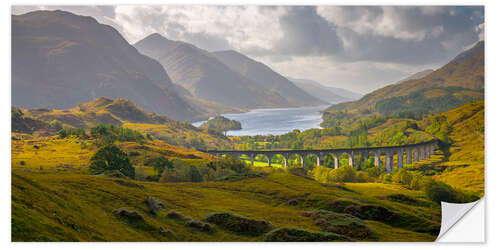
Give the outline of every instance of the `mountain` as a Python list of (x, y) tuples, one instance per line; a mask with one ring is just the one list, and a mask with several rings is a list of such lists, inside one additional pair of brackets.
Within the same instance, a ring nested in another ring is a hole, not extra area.
[(413, 74), (395, 83), (401, 83), (410, 80), (415, 80), (420, 79), (428, 75), (434, 71), (435, 70), (430, 69), (426, 69), (428, 70), (421, 71)]
[(158, 34), (152, 34), (134, 45), (140, 52), (159, 61), (170, 75), (174, 83), (180, 85), (191, 93), (193, 97), (235, 108), (247, 109), (256, 108), (284, 107), (295, 106), (277, 93), (266, 89), (259, 84), (232, 70), (210, 53), (195, 46), (184, 42), (169, 40)]
[[(312, 95), (322, 100), (331, 104), (334, 104), (342, 102), (349, 101), (356, 99), (357, 98), (352, 98), (351, 99), (352, 95), (344, 96), (337, 93), (341, 91), (339, 91), (334, 88), (328, 87), (317, 82), (312, 80), (304, 79), (297, 79), (288, 77), (295, 85)], [(351, 91), (344, 90), (344, 92), (349, 92)], [(357, 94), (352, 92), (351, 92), (353, 94)]]
[[(364, 96), (360, 99), (356, 101), (337, 104), (328, 108), (329, 111), (342, 110), (358, 111), (367, 110), (374, 111), (377, 103), (385, 99), (403, 97), (415, 92), (424, 90), (428, 92), (427, 98), (443, 95), (441, 90), (445, 89), (449, 91), (452, 90), (453, 95), (476, 97), (480, 97), (485, 94), (478, 94), (478, 92), (484, 93), (484, 41), (480, 41), (472, 48), (459, 54), (455, 58), (445, 65), (422, 78), (416, 79), (411, 79), (400, 83), (392, 84), (374, 91)], [(456, 90), (460, 93), (455, 94)]]
[(222, 51), (212, 52), (215, 57), (231, 69), (261, 85), (264, 89), (278, 93), (281, 96), (287, 99), (291, 106), (306, 106), (324, 104), (326, 104), (297, 86), (289, 80), (276, 72), (266, 65), (260, 62), (254, 60), (244, 55), (233, 50)]
[(192, 119), (200, 114), (183, 100), (173, 89), (171, 80), (161, 65), (153, 59), (141, 54), (132, 46), (111, 26), (100, 24), (92, 17), (76, 15), (69, 12), (57, 11), (36, 11), (20, 15), (12, 15), (12, 104), (24, 108), (44, 107), (55, 108), (68, 108), (93, 99), (100, 96), (106, 96), (112, 98), (127, 98), (148, 110), (180, 120)]
[(342, 88), (333, 87), (325, 86), (329, 89), (334, 93), (343, 97), (347, 98), (351, 100), (355, 100), (360, 99), (363, 95), (359, 93), (355, 92)]

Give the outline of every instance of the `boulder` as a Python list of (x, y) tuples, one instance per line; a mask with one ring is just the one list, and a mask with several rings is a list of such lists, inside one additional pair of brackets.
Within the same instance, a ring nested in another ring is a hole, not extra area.
[(213, 227), (209, 224), (197, 220), (191, 219), (186, 222), (186, 225), (190, 227), (195, 228), (204, 232), (211, 233), (215, 232), (214, 231)]
[(169, 229), (165, 229), (164, 227), (160, 226), (159, 228), (159, 232), (162, 236), (167, 237), (171, 236), (172, 235), (173, 235), (172, 231)]
[(323, 210), (314, 210), (312, 211), (302, 212), (302, 215), (314, 219), (314, 223), (320, 227), (324, 231), (337, 234), (343, 235), (353, 239), (362, 240), (370, 239), (374, 239), (375, 235), (371, 229), (360, 219), (349, 214), (339, 213)]
[(138, 212), (134, 210), (130, 210), (122, 207), (123, 208), (120, 208), (114, 212), (116, 215), (120, 217), (128, 220), (132, 222), (139, 222), (144, 221), (144, 219), (142, 215)]
[(154, 197), (148, 197), (145, 201), (145, 203), (149, 209), (150, 214), (155, 215), (161, 210), (165, 209), (166, 207), (160, 200)]

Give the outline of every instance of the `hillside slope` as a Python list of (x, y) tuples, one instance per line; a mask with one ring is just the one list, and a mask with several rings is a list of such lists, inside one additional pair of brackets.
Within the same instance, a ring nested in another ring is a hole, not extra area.
[(297, 86), (312, 95), (326, 102), (333, 104), (349, 101), (356, 100), (350, 95), (344, 96), (338, 93), (341, 91), (336, 91), (329, 87), (323, 85), (315, 81), (304, 79), (295, 79), (289, 77), (290, 81), (291, 81)]
[(376, 105), (379, 101), (393, 97), (405, 96), (422, 89), (456, 87), (480, 91), (484, 91), (484, 41), (480, 41), (472, 48), (459, 54), (456, 58), (437, 70), (420, 79), (414, 79), (391, 85), (382, 88), (374, 91), (364, 96), (360, 99), (356, 101), (343, 103), (331, 106), (326, 110), (341, 110), (345, 109), (362, 111), (367, 109), (373, 111)]
[(279, 74), (263, 63), (256, 61), (244, 55), (233, 50), (229, 50), (225, 51), (218, 51), (210, 53), (213, 55), (220, 61), (233, 70), (261, 85), (264, 89), (272, 91), (287, 99), (290, 104), (294, 106), (301, 106), (320, 105), (325, 103), (296, 86), (286, 78)]
[[(16, 166), (12, 179), (12, 241), (264, 241), (264, 235), (251, 235), (235, 232), (214, 224), (210, 224), (210, 231), (192, 226), (184, 221), (183, 217), (168, 216), (166, 212), (173, 211), (188, 219), (201, 220), (207, 215), (214, 212), (229, 212), (245, 216), (252, 219), (269, 221), (275, 229), (286, 227), (300, 228), (314, 232), (324, 231), (314, 219), (304, 216), (304, 211), (325, 207), (327, 203), (344, 197), (361, 202), (386, 207), (395, 213), (413, 217), (404, 223), (394, 221), (391, 225), (377, 221), (367, 220), (361, 221), (364, 230), (374, 231), (372, 238), (357, 240), (362, 241), (433, 241), (437, 235), (419, 232), (413, 226), (439, 229), (440, 212), (438, 207), (429, 207), (425, 205), (408, 205), (379, 198), (394, 194), (403, 194), (419, 199), (421, 192), (410, 191), (395, 185), (375, 184), (347, 184), (344, 188), (322, 185), (317, 182), (289, 174), (271, 174), (271, 176), (228, 182), (184, 183), (151, 183), (71, 173), (40, 174), (26, 172)], [(137, 211), (143, 219), (138, 221), (128, 221), (113, 213), (121, 207)], [(166, 208), (155, 215), (151, 215), (144, 201), (151, 196), (164, 203)], [(289, 205), (286, 201), (300, 199), (299, 205)], [(170, 234), (162, 234), (160, 227), (170, 230)], [(347, 230), (345, 234), (357, 234)]]
[(446, 118), (447, 123), (451, 128), (450, 137), (453, 143), (449, 150), (448, 162), (445, 163), (446, 169), (439, 177), (439, 179), (453, 186), (458, 188), (475, 192), (482, 196), (484, 194), (485, 176), (484, 168), (485, 164), (484, 160), (485, 152), (484, 138), (485, 134), (484, 119), (484, 101), (479, 101), (466, 104), (460, 107), (441, 114)]
[(178, 41), (169, 40), (158, 34), (152, 34), (134, 45), (140, 52), (158, 60), (167, 71), (172, 78), (173, 82), (180, 85), (190, 92), (192, 96), (203, 99), (207, 101), (212, 101), (230, 107), (247, 109), (254, 108), (285, 107), (292, 105), (286, 99), (275, 92), (269, 91), (264, 88), (257, 83), (232, 70), (208, 52), (198, 48), (191, 44)]
[(194, 118), (200, 114), (191, 107), (181, 98), (175, 92), (169, 77), (161, 65), (156, 61), (141, 54), (132, 46), (112, 27), (98, 23), (93, 17), (75, 15), (69, 12), (57, 11), (36, 11), (12, 16), (12, 99), (13, 105), (25, 108), (45, 107), (62, 109), (72, 107), (79, 103), (87, 102), (100, 96), (106, 96), (112, 98), (127, 98), (148, 110), (171, 117), (178, 120), (186, 120)]
[(417, 80), (422, 78), (428, 75), (434, 71), (435, 70), (430, 69), (422, 71), (413, 74), (400, 80), (395, 84), (400, 83), (410, 80)]
[(228, 139), (218, 134), (208, 132), (197, 128), (188, 123), (177, 121), (161, 115), (146, 111), (129, 100), (123, 98), (111, 99), (105, 97), (101, 97), (92, 101), (81, 104), (73, 108), (64, 110), (41, 108), (22, 110), (25, 117), (49, 123), (55, 120), (59, 121), (67, 128), (76, 128), (89, 129), (100, 124), (110, 124), (130, 128), (139, 131), (145, 135), (150, 134), (156, 138), (167, 142), (171, 144), (201, 149), (212, 148), (230, 148), (231, 144)]

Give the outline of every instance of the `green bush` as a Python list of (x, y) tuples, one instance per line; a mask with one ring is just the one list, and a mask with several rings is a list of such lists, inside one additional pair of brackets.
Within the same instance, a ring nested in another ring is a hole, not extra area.
[(200, 182), (204, 180), (202, 175), (199, 170), (195, 167), (190, 165), (182, 160), (175, 159), (171, 161), (172, 167), (167, 169), (163, 172), (162, 176), (159, 181), (162, 182)]
[(63, 129), (63, 127), (62, 122), (61, 122), (58, 120), (53, 120), (49, 123), (49, 127), (55, 130), (56, 131), (61, 131), (59, 130)]
[(419, 172), (412, 172), (413, 177), (410, 183), (409, 188), (413, 190), (421, 190), (425, 188), (432, 180), (430, 177), (424, 176)]
[(371, 178), (372, 177), (377, 178), (384, 173), (385, 173), (385, 168), (381, 166), (376, 167), (375, 165), (374, 167), (366, 168), (365, 170)]
[(70, 136), (75, 136), (79, 138), (84, 139), (88, 137), (84, 130), (80, 128), (69, 128), (67, 129), (60, 129), (57, 134), (58, 134), (59, 137), (63, 139)]
[(413, 175), (406, 170), (405, 169), (401, 169), (392, 175), (392, 182), (395, 183), (396, 183), (409, 186), (410, 185), (413, 178)]
[(361, 171), (356, 171), (356, 175), (355, 178), (356, 182), (364, 183), (367, 182), (373, 182), (374, 178), (370, 177), (370, 176), (367, 172)]
[(442, 182), (433, 180), (428, 183), (425, 188), (425, 192), (428, 198), (433, 201), (437, 203), (443, 202), (456, 203), (462, 203), (471, 202), (480, 198), (475, 195), (471, 194), (455, 189), (449, 185)]
[(137, 131), (128, 128), (118, 127), (111, 124), (106, 125), (102, 124), (95, 127), (91, 128), (90, 133), (91, 137), (97, 139), (100, 144), (110, 144), (116, 141), (128, 141), (141, 142), (145, 139), (143, 135)]
[(115, 145), (106, 145), (98, 150), (92, 157), (90, 160), (90, 164), (89, 169), (91, 174), (101, 174), (106, 171), (117, 170), (126, 176), (131, 178), (135, 178), (135, 170), (130, 161), (126, 153), (119, 148)]
[(154, 159), (153, 163), (153, 167), (159, 177), (162, 173), (163, 173), (165, 169), (171, 169), (173, 168), (173, 164), (168, 159), (163, 156), (161, 156), (159, 157)]
[(202, 182), (203, 180), (203, 178), (200, 172), (196, 167), (192, 166), (190, 166), (188, 172), (188, 176), (191, 182)]
[(356, 180), (356, 171), (350, 166), (343, 166), (341, 167), (333, 170), (333, 182), (355, 182)]

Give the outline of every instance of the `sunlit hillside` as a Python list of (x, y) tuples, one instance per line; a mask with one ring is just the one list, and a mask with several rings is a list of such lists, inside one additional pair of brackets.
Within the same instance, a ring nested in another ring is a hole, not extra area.
[[(61, 110), (42, 108), (38, 108), (26, 110), (21, 110), (22, 114), (19, 117), (29, 118), (45, 122), (47, 129), (50, 129), (48, 125), (52, 122), (60, 122), (64, 128), (76, 128), (89, 129), (100, 124), (112, 124), (118, 126), (122, 126), (136, 130), (146, 135), (150, 135), (158, 139), (163, 140), (171, 144), (201, 149), (214, 148), (230, 148), (230, 143), (228, 139), (217, 133), (211, 133), (197, 128), (188, 123), (182, 123), (157, 114), (146, 111), (129, 100), (120, 98), (114, 100), (105, 97), (101, 97), (92, 101), (80, 104), (72, 109)], [(27, 123), (26, 121), (18, 118), (19, 122), (14, 122), (13, 128), (16, 129), (21, 126), (21, 122)], [(16, 132), (34, 132), (26, 129)], [(58, 132), (54, 129), (53, 133)], [(46, 130), (43, 134), (47, 134)]]

